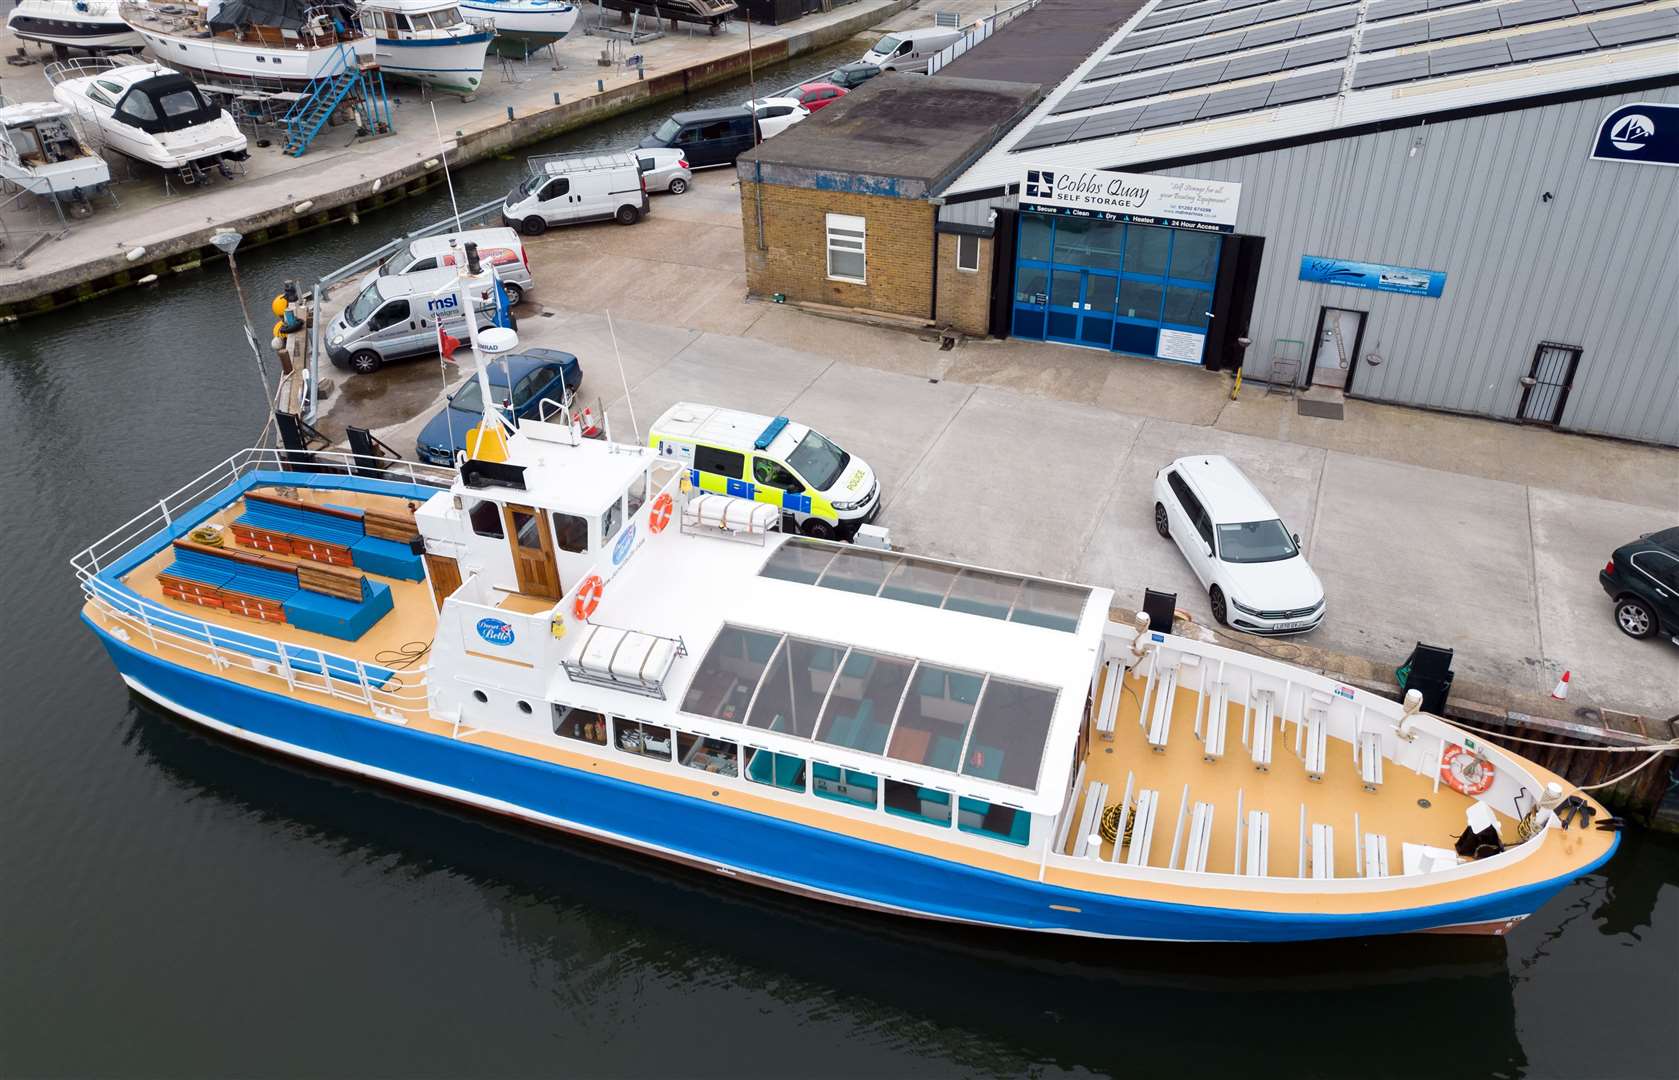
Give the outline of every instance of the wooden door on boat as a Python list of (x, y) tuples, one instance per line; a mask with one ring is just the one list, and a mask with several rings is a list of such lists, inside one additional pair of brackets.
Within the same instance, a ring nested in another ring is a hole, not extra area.
[(434, 595), (437, 608), (441, 611), (445, 600), (459, 588), (462, 582), (458, 561), (455, 558), (427, 553), (424, 557), (427, 573)]
[(540, 513), (532, 508), (510, 504), (504, 507), (509, 544), (511, 548), (519, 591), (527, 595), (557, 600), (562, 593), (551, 536)]

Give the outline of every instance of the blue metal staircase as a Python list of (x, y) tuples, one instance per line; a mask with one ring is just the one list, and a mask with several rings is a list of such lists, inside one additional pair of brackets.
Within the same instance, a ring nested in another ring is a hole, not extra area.
[(339, 44), (335, 55), (321, 75), (308, 84), (304, 96), (294, 103), (280, 121), (286, 136), (284, 151), (291, 156), (300, 158), (342, 105), (348, 104), (355, 110), (366, 132), (377, 135), (392, 131), (391, 112), (380, 69), (375, 61), (364, 61), (347, 45)]

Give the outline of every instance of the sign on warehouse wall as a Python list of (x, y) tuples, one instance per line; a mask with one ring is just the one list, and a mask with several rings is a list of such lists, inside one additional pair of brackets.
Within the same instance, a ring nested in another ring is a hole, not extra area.
[(1028, 168), (1020, 188), (1019, 206), (1022, 211), (1206, 231), (1234, 232), (1241, 188), (1238, 183), (1094, 170)]
[(1446, 278), (1446, 272), (1306, 255), (1301, 258), (1298, 280), (1423, 297), (1439, 297), (1442, 293)]
[(1648, 102), (1636, 102), (1613, 110), (1601, 123), (1592, 149), (1591, 158), (1597, 160), (1679, 166), (1679, 105)]

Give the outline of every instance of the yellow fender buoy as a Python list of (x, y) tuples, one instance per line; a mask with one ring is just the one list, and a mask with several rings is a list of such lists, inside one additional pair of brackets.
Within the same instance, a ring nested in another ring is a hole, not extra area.
[(276, 317), (280, 317), (284, 315), (288, 307), (288, 302), (283, 294), (278, 294), (271, 303), (271, 311)]

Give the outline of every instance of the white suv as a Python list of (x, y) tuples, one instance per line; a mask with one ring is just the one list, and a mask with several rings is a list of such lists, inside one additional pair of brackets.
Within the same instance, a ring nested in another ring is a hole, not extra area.
[(1155, 475), (1155, 527), (1162, 536), (1175, 540), (1203, 587), (1207, 588), (1214, 617), (1222, 624), (1256, 634), (1304, 633), (1318, 626), (1326, 610), (1323, 586), (1300, 552), (1299, 537), (1288, 530), (1267, 500), (1236, 466), (1222, 455), (1179, 458)]

